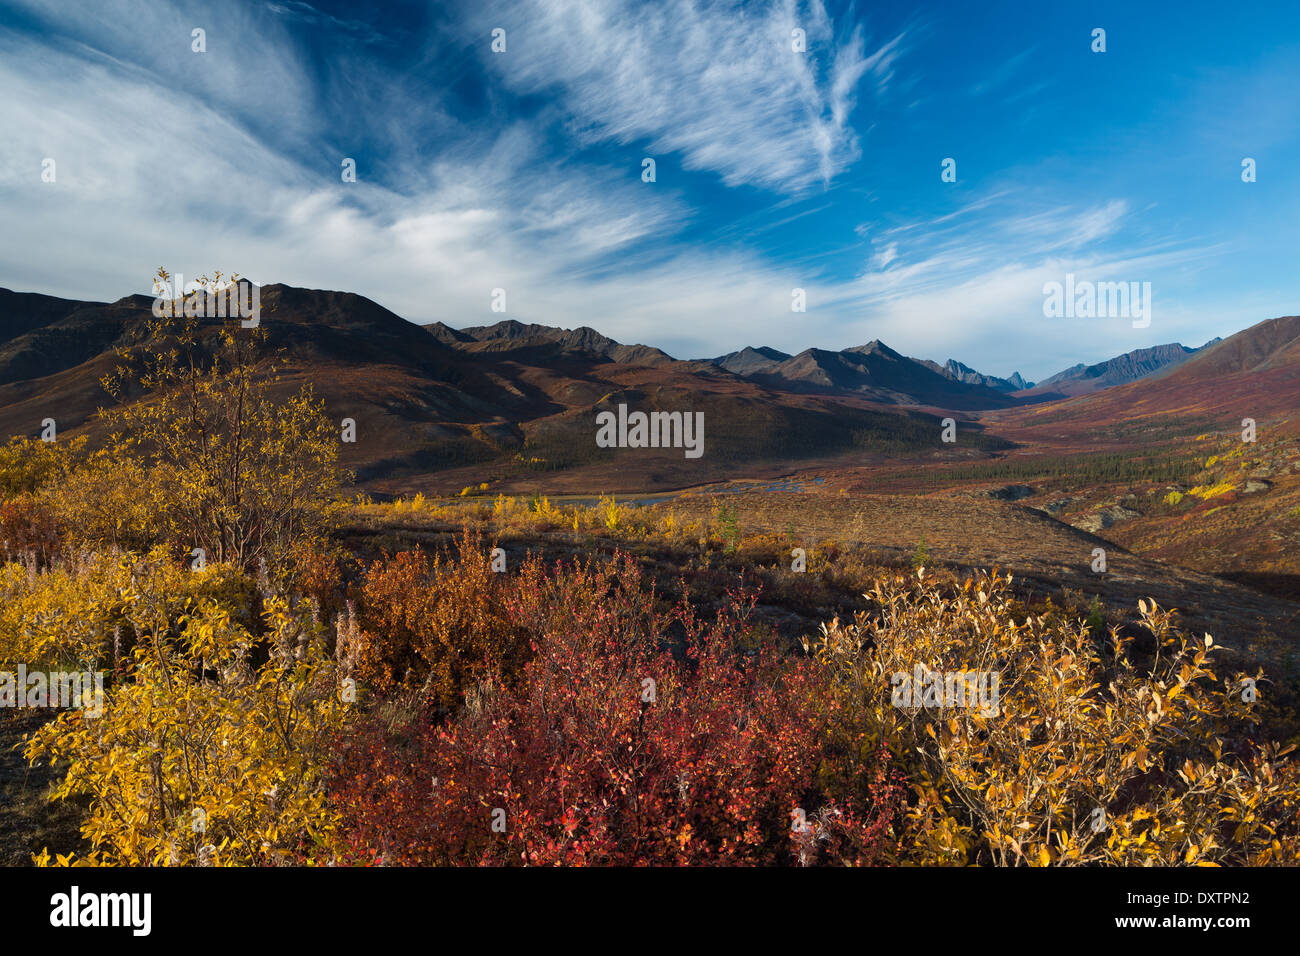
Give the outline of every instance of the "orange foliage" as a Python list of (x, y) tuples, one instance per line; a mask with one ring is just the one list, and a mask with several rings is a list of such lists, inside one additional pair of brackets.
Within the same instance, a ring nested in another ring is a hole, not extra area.
[[(490, 673), (508, 673), (516, 669), (525, 647), (521, 631), (512, 625), (501, 608), (506, 591), (518, 586), (512, 577), (492, 571), (490, 550), (481, 537), (466, 530), (457, 542), (456, 555), (435, 554), (432, 561), (423, 550), (406, 551), (371, 564), (362, 583), (358, 611), (362, 632), (359, 672), (360, 681), (382, 692), (423, 687), (431, 703), (444, 707), (456, 705), (465, 686)], [(526, 564), (521, 574), (535, 576), (536, 572)]]

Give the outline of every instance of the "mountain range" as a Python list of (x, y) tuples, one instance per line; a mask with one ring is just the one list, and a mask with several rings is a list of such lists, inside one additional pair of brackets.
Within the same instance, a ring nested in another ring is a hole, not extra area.
[(811, 348), (792, 356), (773, 349), (747, 349), (708, 361), (721, 368), (774, 388), (790, 391), (826, 394), (852, 394), (887, 405), (922, 406), (960, 410), (1004, 407), (1016, 403), (1003, 392), (984, 383), (988, 379), (975, 373), (979, 381), (967, 381), (948, 373), (945, 367), (905, 357), (877, 340), (864, 345), (836, 351)]
[(642, 345), (623, 345), (588, 327), (569, 330), (534, 324), (525, 324), (512, 320), (505, 320), (489, 326), (478, 326), (455, 330), (439, 321), (424, 326), (434, 337), (446, 344), (476, 353), (533, 350), (538, 357), (576, 352), (584, 352), (603, 356), (614, 362), (637, 365), (662, 366), (675, 360), (659, 349)]
[(1214, 340), (1139, 378), (1039, 404), (988, 413), (983, 419), (991, 427), (1009, 426), (1030, 441), (1040, 434), (1065, 435), (1104, 432), (1154, 435), (1157, 430), (1240, 432), (1244, 418), (1256, 421), (1291, 419), (1300, 411), (1300, 316), (1285, 316), (1258, 323), (1223, 340)]
[[(1007, 446), (989, 427), (1059, 405), (1067, 417), (1094, 414), (1079, 403), (1138, 388), (1179, 401), (1190, 388), (1203, 404), (1225, 378), (1250, 391), (1237, 377), (1267, 368), (1274, 394), (1260, 397), (1259, 407), (1300, 407), (1294, 375), (1300, 368), (1300, 319), (1275, 319), (1195, 350), (1172, 344), (1136, 351), (1092, 366), (1075, 366), (1034, 386), (1016, 373), (1005, 379), (983, 374), (951, 358), (944, 364), (908, 358), (878, 341), (837, 351), (811, 348), (792, 355), (767, 347), (750, 347), (710, 360), (678, 360), (651, 346), (619, 343), (587, 326), (572, 330), (508, 321), (456, 329), (440, 322), (420, 327), (360, 295), (274, 284), (261, 287), (263, 326), (282, 360), (281, 390), (311, 384), (332, 416), (354, 418), (360, 439), (343, 450), (345, 462), (374, 487), (421, 478), (452, 482), (487, 471), (522, 480), (532, 471), (594, 489), (632, 480), (644, 488), (680, 486), (731, 475), (755, 463), (932, 453), (940, 416), (950, 413), (964, 422), (958, 448), (960, 454), (982, 454)], [(109, 401), (98, 382), (117, 365), (115, 349), (138, 341), (150, 316), (151, 297), (135, 294), (107, 304), (0, 289), (0, 433), (35, 435), (43, 418), (55, 417), (61, 435), (81, 430), (96, 434), (96, 410)], [(705, 458), (691, 463), (663, 448), (637, 457), (638, 471), (630, 473), (623, 455), (593, 446), (594, 414), (622, 403), (648, 410), (703, 410), (709, 423)]]
[(1044, 380), (1037, 385), (1025, 384), (1021, 392), (1027, 396), (1039, 396), (1049, 399), (1080, 395), (1127, 383), (1177, 367), (1197, 353), (1219, 343), (1223, 339), (1215, 338), (1199, 348), (1189, 348), (1178, 343), (1166, 344), (1132, 351), (1093, 365), (1077, 364)]

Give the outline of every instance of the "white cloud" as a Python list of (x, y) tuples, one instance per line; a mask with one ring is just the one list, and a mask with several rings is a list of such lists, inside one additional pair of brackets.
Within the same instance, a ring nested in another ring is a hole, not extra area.
[[(622, 341), (642, 341), (684, 358), (717, 354), (747, 345), (838, 348), (879, 338), (910, 355), (941, 360), (951, 356), (998, 375), (1031, 354), (1036, 361), (1019, 370), (1033, 377), (1158, 341), (1207, 339), (1195, 313), (1211, 305), (1178, 301), (1178, 270), (1191, 268), (1212, 251), (1192, 238), (1143, 256), (1121, 246), (1130, 205), (1121, 198), (1090, 204), (1031, 203), (1016, 188), (989, 191), (949, 213), (918, 221), (862, 223), (858, 232), (872, 241), (861, 276), (827, 280), (817, 261), (785, 266), (748, 251), (753, 233), (826, 211), (835, 192), (795, 201), (781, 221), (742, 219), (700, 244), (669, 244), (693, 214), (664, 178), (652, 188), (627, 171), (566, 162), (547, 139), (554, 115), (459, 131), (430, 163), (419, 150), (394, 150), (397, 174), (383, 184), (362, 164), (359, 183), (342, 184), (332, 144), (320, 145), (331, 121), (292, 55), (281, 60), (286, 82), (269, 94), (294, 143), (306, 136), (316, 149), (300, 155), (275, 144), (245, 116), (247, 88), (224, 73), (246, 69), (238, 61), (214, 59), (204, 84), (181, 82), (166, 64), (155, 71), (126, 63), (137, 39), (95, 50), (62, 41), (40, 46), (0, 30), (0, 187), (7, 227), (0, 232), (0, 286), (97, 299), (145, 291), (157, 265), (191, 277), (220, 267), (265, 281), (359, 292), (414, 321), (474, 325), (501, 318), (488, 310), (492, 288), (507, 288), (511, 317), (569, 327), (587, 323)], [(822, 8), (751, 11), (749, 25), (720, 25), (713, 10), (680, 5), (657, 18), (607, 2), (581, 8), (559, 3), (551, 19), (508, 21), (512, 62), (529, 88), (559, 56), (552, 31), (573, 28), (575, 64), (557, 65), (574, 118), (604, 135), (648, 137), (729, 179), (791, 190), (841, 168), (856, 147), (847, 118), (860, 79), (889, 83), (902, 45), (895, 41), (868, 55), (859, 33), (837, 47)], [(1142, 334), (1124, 322), (1063, 324), (1042, 318), (1042, 282), (1089, 271), (1100, 279), (1154, 281), (1155, 320)], [(760, 46), (798, 18), (821, 59), (773, 61), (780, 44)], [(58, 160), (58, 183), (41, 183), (40, 161), (48, 155)], [(790, 290), (807, 288), (809, 312), (790, 312)], [(395, 126), (375, 125), (389, 147), (403, 141)], [(604, 29), (613, 31), (600, 54), (583, 52)], [(631, 109), (641, 94), (647, 99), (644, 131)], [(437, 102), (420, 105), (425, 117), (441, 116)]]
[[(637, 0), (533, 0), (489, 7), (476, 20), (485, 39), (497, 25), (507, 30), (507, 52), (484, 56), (500, 81), (519, 92), (557, 92), (570, 116), (573, 132), (587, 140), (647, 141), (655, 154), (679, 153), (687, 169), (715, 171), (727, 185), (752, 184), (780, 191), (795, 191), (829, 180), (859, 156), (860, 145), (848, 118), (855, 107), (859, 80), (870, 74), (883, 89), (902, 48), (897, 37), (868, 55), (861, 27), (841, 42), (821, 1), (706, 6), (687, 0), (648, 4)], [(807, 32), (807, 53), (793, 52), (791, 34), (796, 27)]]
[(1003, 224), (1007, 231), (1026, 239), (1036, 241), (1040, 248), (1078, 248), (1110, 237), (1118, 231), (1122, 218), (1129, 212), (1126, 201), (1115, 199), (1102, 206), (1078, 211), (1065, 206), (1035, 214), (1022, 216)]
[(897, 243), (890, 242), (873, 255), (872, 260), (872, 267), (878, 270), (885, 270), (897, 258), (898, 252)]

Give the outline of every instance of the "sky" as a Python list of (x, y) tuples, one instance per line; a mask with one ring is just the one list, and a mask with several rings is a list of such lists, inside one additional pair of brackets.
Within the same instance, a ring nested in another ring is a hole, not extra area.
[[(218, 269), (258, 281), (358, 292), (414, 322), (472, 326), (508, 318), (570, 328), (588, 325), (622, 342), (652, 344), (681, 359), (718, 355), (747, 346), (841, 349), (878, 339), (905, 354), (1037, 379), (1070, 366), (1169, 341), (1195, 346), (1300, 307), (1300, 3), (877, 3), (542, 0), (406, 3), (102, 0), (77, 4), (0, 0), (0, 287), (100, 301), (149, 290), (157, 266), (192, 277)], [(1125, 317), (1044, 316), (1045, 283), (1086, 280), (1151, 283), (1151, 324), (1141, 329)], [(806, 311), (792, 311), (792, 289), (804, 289)], [(494, 289), (505, 289), (505, 314), (492, 311)], [(1255, 182), (1242, 181), (1246, 158), (1254, 160)]]

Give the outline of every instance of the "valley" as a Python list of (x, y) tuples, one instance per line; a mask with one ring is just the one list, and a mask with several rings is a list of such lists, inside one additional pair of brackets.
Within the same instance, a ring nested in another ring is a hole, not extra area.
[[(1300, 597), (1300, 448), (1292, 416), (1300, 407), (1300, 318), (1275, 319), (1196, 349), (1173, 345), (1138, 351), (1095, 366), (1077, 365), (1039, 383), (982, 374), (959, 361), (911, 360), (878, 341), (840, 352), (811, 349), (797, 355), (751, 346), (715, 359), (678, 360), (650, 346), (621, 344), (588, 327), (566, 330), (512, 321), (455, 329), (441, 322), (419, 328), (362, 296), (272, 285), (260, 290), (269, 352), (277, 356), (272, 389), (282, 395), (310, 385), (334, 421), (354, 421), (340, 454), (366, 501), (428, 500), (434, 508), (540, 495), (573, 507), (593, 506), (606, 494), (625, 504), (689, 517), (729, 500), (741, 530), (786, 534), (792, 541), (833, 540), (887, 563), (903, 561), (923, 544), (933, 560), (955, 567), (999, 566), (1043, 594), (1097, 595), (1109, 608), (1131, 611), (1142, 595), (1182, 611), (1190, 624), (1223, 633), (1267, 634), (1294, 645)], [(55, 418), (61, 435), (98, 440), (106, 395), (99, 383), (145, 327), (151, 300), (143, 295), (97, 304), (0, 290), (0, 429), (32, 436), (43, 418)], [(702, 447), (621, 447), (612, 425), (630, 410), (654, 422), (685, 414), (703, 425)], [(956, 444), (939, 441), (941, 417), (958, 420)], [(1258, 439), (1248, 444), (1237, 435), (1243, 417), (1257, 420)], [(1096, 546), (1108, 552), (1104, 575), (1089, 570)]]

